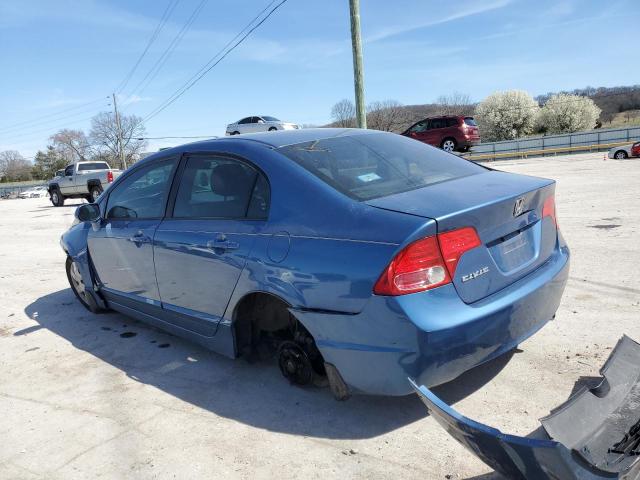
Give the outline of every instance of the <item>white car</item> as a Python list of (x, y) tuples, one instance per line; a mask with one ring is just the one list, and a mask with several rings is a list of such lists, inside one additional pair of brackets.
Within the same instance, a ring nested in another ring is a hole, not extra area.
[(39, 198), (49, 195), (45, 186), (38, 186), (19, 193), (17, 198)]
[(285, 122), (271, 116), (253, 116), (249, 117), (246, 117), (234, 123), (228, 125), (226, 129), (226, 135), (234, 135), (238, 134), (262, 132), (281, 130), (287, 130), (300, 129), (299, 125), (293, 123)]
[(636, 157), (640, 156), (640, 142), (636, 142), (628, 145), (618, 146), (613, 148), (609, 150), (608, 154), (608, 158), (613, 159), (624, 159), (632, 157)]

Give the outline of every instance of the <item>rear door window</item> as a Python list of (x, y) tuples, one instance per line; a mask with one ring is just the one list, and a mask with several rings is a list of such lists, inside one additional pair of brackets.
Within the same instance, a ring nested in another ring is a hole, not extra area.
[(335, 189), (357, 200), (363, 201), (425, 187), (429, 185), (487, 171), (482, 167), (434, 148), (400, 135), (381, 133), (368, 133), (334, 137), (281, 147), (277, 150)]
[(445, 128), (446, 126), (446, 120), (444, 119), (432, 119), (430, 122), (430, 129), (436, 129)]
[(459, 121), (458, 118), (450, 118), (446, 120), (446, 126), (449, 127), (456, 127), (459, 125)]
[(263, 219), (267, 217), (269, 205), (269, 186), (264, 176), (252, 167), (242, 162), (224, 157), (214, 156), (193, 156), (188, 159), (178, 187), (173, 214), (173, 218), (188, 218)]
[(66, 167), (65, 166), (64, 175), (67, 176), (72, 176), (74, 172), (74, 165), (70, 165)]

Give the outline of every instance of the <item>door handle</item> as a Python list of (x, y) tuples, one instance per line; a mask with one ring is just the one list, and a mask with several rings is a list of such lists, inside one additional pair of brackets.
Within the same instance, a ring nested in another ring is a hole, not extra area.
[(207, 242), (207, 248), (211, 250), (223, 250), (225, 251), (237, 249), (239, 248), (239, 243), (237, 242), (228, 241), (225, 235), (220, 235), (215, 239)]
[(151, 243), (151, 238), (147, 236), (141, 231), (140, 231), (135, 234), (127, 239), (127, 240), (137, 244), (150, 243)]

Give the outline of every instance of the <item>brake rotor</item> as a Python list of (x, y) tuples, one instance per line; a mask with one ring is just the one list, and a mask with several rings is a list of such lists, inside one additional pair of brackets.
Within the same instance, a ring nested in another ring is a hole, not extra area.
[(302, 385), (306, 385), (312, 382), (313, 376), (313, 369), (312, 364), (307, 354), (303, 348), (295, 342), (289, 341), (283, 341), (278, 348), (278, 359), (279, 367), (282, 373), (290, 382)]

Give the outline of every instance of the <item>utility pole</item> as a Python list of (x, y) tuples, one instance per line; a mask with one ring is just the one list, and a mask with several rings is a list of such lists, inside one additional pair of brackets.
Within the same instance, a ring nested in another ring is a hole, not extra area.
[(350, 13), (353, 59), (356, 112), (357, 124), (359, 128), (367, 129), (366, 120), (366, 116), (364, 94), (364, 87), (362, 49), (360, 26), (360, 17), (359, 0), (349, 0), (350, 6)]
[(114, 92), (112, 95), (114, 108), (115, 120), (116, 121), (117, 139), (118, 151), (120, 159), (122, 169), (126, 170), (127, 167), (124, 153), (122, 133), (122, 129), (120, 116), (117, 107), (116, 96)]

